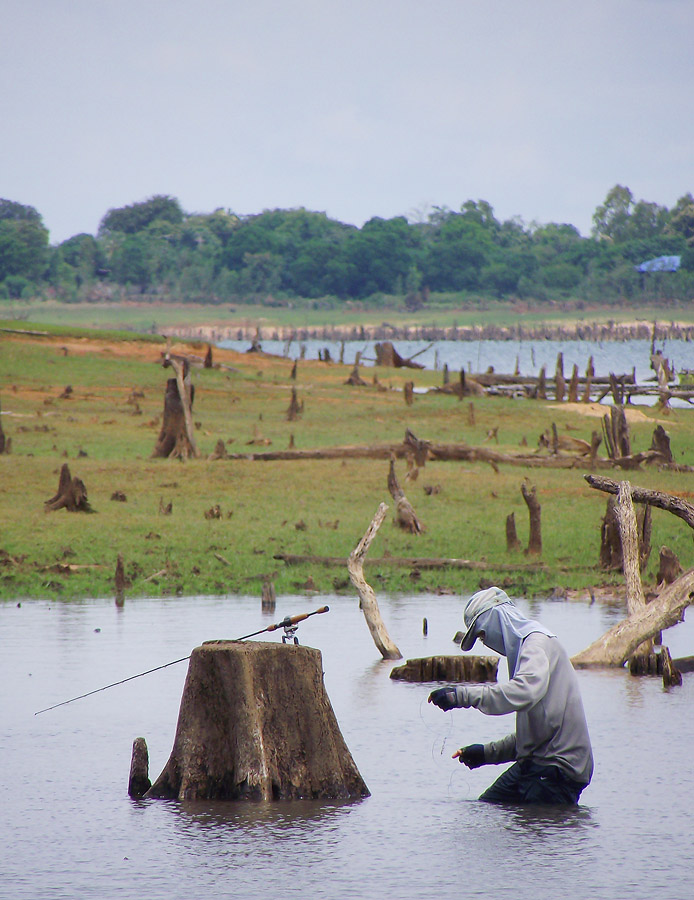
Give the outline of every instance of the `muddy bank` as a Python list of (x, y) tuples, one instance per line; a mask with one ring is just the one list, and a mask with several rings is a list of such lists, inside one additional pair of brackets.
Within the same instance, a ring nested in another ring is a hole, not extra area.
[(515, 325), (506, 327), (494, 325), (437, 327), (433, 325), (395, 326), (385, 322), (376, 326), (368, 325), (358, 326), (336, 325), (310, 326), (300, 328), (270, 325), (261, 326), (250, 321), (231, 326), (209, 325), (167, 327), (166, 334), (184, 339), (201, 340), (213, 343), (228, 340), (256, 340), (295, 341), (320, 340), (336, 342), (343, 341), (374, 341), (390, 340), (413, 341), (535, 341), (542, 340), (575, 341), (680, 340), (690, 341), (694, 336), (694, 325), (674, 322), (657, 323), (642, 321), (623, 323), (578, 323), (559, 325)]

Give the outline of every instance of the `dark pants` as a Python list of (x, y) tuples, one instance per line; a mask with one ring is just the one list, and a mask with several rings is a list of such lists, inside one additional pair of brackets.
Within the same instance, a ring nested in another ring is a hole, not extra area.
[(575, 781), (555, 765), (542, 765), (529, 761), (515, 763), (498, 778), (480, 797), (481, 801), (503, 804), (559, 804), (576, 805), (580, 795), (585, 786)]

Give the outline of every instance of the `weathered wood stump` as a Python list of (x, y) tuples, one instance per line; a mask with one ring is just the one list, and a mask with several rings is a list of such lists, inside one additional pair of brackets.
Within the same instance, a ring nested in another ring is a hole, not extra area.
[(3, 432), (1, 416), (0, 418), (0, 454), (4, 453), (9, 452), (8, 440)]
[(117, 557), (114, 580), (115, 582), (115, 602), (116, 606), (123, 607), (124, 603), (125, 577), (123, 556), (119, 553)]
[(186, 800), (248, 800), (355, 799), (370, 795), (340, 732), (323, 680), (321, 651), (300, 645), (259, 642), (213, 641), (193, 649), (183, 692), (173, 750), (164, 769), (145, 797)]
[(682, 573), (683, 569), (676, 554), (671, 549), (666, 546), (662, 546), (660, 550), (659, 559), (659, 566), (656, 578), (657, 585), (666, 584), (672, 584)]
[(523, 482), (521, 485), (521, 493), (527, 505), (529, 514), (529, 541), (525, 552), (529, 555), (541, 555), (542, 551), (541, 524), (541, 507), (536, 495), (536, 487)]
[(397, 526), (403, 530), (413, 534), (418, 534), (422, 533), (424, 529), (411, 504), (400, 487), (395, 471), (394, 458), (391, 457), (387, 482), (388, 488), (391, 495), (396, 503), (396, 509), (394, 521)]
[(299, 402), (297, 394), (296, 387), (292, 387), (291, 394), (290, 403), (286, 413), (286, 417), (287, 421), (295, 421), (303, 414), (303, 401)]
[(60, 472), (58, 489), (55, 495), (44, 503), (45, 512), (54, 511), (64, 508), (70, 512), (95, 512), (88, 501), (86, 488), (82, 480), (77, 477), (72, 477), (67, 463), (64, 463)]
[[(165, 392), (163, 418), (160, 432), (152, 454), (153, 458), (186, 458), (197, 455), (196, 449), (190, 438), (186, 423), (186, 412), (182, 403), (177, 378), (167, 379)], [(194, 399), (194, 385), (189, 385), (189, 408), (191, 411)]]
[(506, 517), (506, 534), (507, 552), (514, 552), (520, 550), (521, 546), (520, 542), (517, 536), (514, 511)]
[(149, 760), (147, 744), (143, 737), (137, 737), (133, 743), (128, 791), (129, 796), (135, 799), (141, 799), (152, 785), (148, 773), (149, 767)]
[(435, 656), (407, 660), (404, 664), (393, 668), (390, 674), (391, 679), (412, 682), (444, 681), (449, 682), (495, 682), (497, 679), (498, 657), (470, 656)]

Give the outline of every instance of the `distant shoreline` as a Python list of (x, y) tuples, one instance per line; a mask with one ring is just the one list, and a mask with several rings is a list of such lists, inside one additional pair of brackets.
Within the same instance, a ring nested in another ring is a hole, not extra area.
[(323, 325), (298, 327), (248, 322), (231, 325), (210, 324), (190, 325), (171, 325), (162, 330), (166, 336), (207, 342), (215, 344), (226, 340), (264, 340), (287, 341), (322, 340), (335, 342), (348, 341), (390, 340), (409, 341), (462, 341), (473, 342), (486, 340), (507, 341), (555, 340), (563, 341), (694, 340), (694, 324), (678, 323), (650, 323), (643, 321), (625, 322), (521, 325), (501, 326), (491, 324), (483, 325), (441, 327), (433, 325), (393, 325), (386, 323), (378, 325)]

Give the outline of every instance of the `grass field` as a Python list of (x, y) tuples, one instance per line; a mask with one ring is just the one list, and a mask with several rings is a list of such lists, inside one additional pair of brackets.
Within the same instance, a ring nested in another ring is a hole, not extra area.
[[(184, 462), (150, 458), (160, 428), (165, 382), (172, 372), (161, 366), (162, 340), (135, 340), (132, 335), (63, 330), (48, 337), (0, 333), (0, 400), (4, 433), (12, 442), (12, 453), (0, 456), (0, 599), (39, 597), (72, 599), (112, 594), (116, 556), (123, 553), (130, 596), (175, 594), (260, 593), (263, 578), (272, 578), (278, 592), (350, 590), (346, 568), (307, 564), (289, 567), (273, 557), (280, 554), (348, 557), (383, 500), (393, 507), (386, 485), (388, 462), (379, 460), (340, 460), (261, 462), (242, 459), (211, 461), (207, 458), (221, 438), (231, 454), (288, 447), (292, 439), (297, 448), (401, 442), (408, 427), (421, 439), (482, 445), (491, 429), (498, 428), (498, 451), (516, 453), (524, 443), (534, 450), (539, 433), (551, 426), (589, 440), (604, 407), (476, 397), (472, 425), (470, 401), (422, 391), (440, 384), (440, 372), (363, 368), (365, 379), (375, 374), (385, 389), (347, 387), (348, 366), (300, 361), (296, 383), (290, 379), (291, 360), (217, 350), (214, 360), (225, 367), (194, 370), (196, 436), (201, 458)], [(428, 462), (416, 482), (405, 483), (406, 463), (398, 461), (396, 472), (426, 531), (418, 536), (402, 533), (387, 516), (368, 557), (458, 557), (485, 563), (483, 571), (423, 570), (367, 564), (366, 574), (376, 591), (470, 591), (491, 580), (528, 596), (622, 580), (598, 570), (598, 551), (605, 496), (587, 488), (582, 470), (525, 469), (502, 465), (498, 473), (485, 463)], [(678, 462), (694, 465), (694, 412), (675, 409), (666, 414), (642, 407), (630, 413), (633, 450), (647, 449), (657, 421), (667, 429)], [(535, 485), (542, 508), (544, 570), (530, 572), (523, 552), (507, 554), (504, 519), (514, 511), (521, 544), (527, 544), (528, 514), (519, 489), (524, 476)], [(688, 528), (668, 513), (653, 510), (652, 555), (646, 578), (652, 581), (660, 545), (672, 547), (685, 567), (692, 563), (692, 538)], [(62, 463), (85, 483), (94, 513), (44, 512), (44, 502), (55, 494)], [(648, 469), (628, 474), (633, 483), (691, 497), (692, 475)], [(305, 406), (301, 420), (289, 422), (286, 415), (293, 384)], [(419, 391), (411, 408), (403, 402), (402, 384), (413, 377)], [(179, 345), (173, 349), (201, 356), (205, 348)], [(221, 519), (204, 516), (215, 504), (221, 506)], [(172, 515), (159, 514), (160, 502), (172, 504)], [(127, 495), (126, 503), (110, 499), (117, 490)]]

